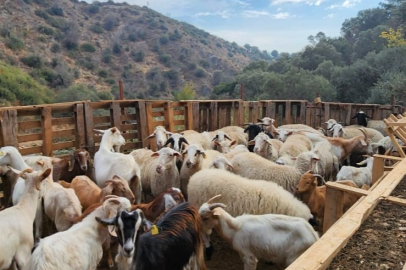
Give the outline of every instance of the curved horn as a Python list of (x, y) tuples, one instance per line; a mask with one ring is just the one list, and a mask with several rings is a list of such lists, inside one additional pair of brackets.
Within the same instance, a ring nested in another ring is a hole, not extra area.
[(183, 137), (182, 136), (179, 140), (181, 141), (179, 142), (183, 142), (189, 145), (190, 145), (187, 140)]
[[(317, 174), (313, 174), (314, 178), (315, 176), (316, 178), (321, 180), (321, 184), (325, 185), (324, 184), (326, 183), (325, 180), (321, 175)], [(320, 185), (319, 182), (318, 180), (318, 185)]]
[(226, 134), (224, 134), (224, 137), (229, 140), (232, 141), (232, 139)]
[(212, 210), (218, 207), (225, 208), (226, 208), (226, 205), (225, 205), (221, 203), (213, 203), (215, 204), (211, 204), (209, 207), (210, 210)]
[(220, 195), (222, 194), (219, 194), (215, 196), (208, 200), (207, 203), (209, 204), (214, 200), (222, 196)]
[(218, 134), (214, 136), (212, 140), (212, 142), (218, 139)]
[(368, 138), (368, 136), (366, 130), (363, 128), (359, 128), (359, 129), (364, 135), (366, 141)]

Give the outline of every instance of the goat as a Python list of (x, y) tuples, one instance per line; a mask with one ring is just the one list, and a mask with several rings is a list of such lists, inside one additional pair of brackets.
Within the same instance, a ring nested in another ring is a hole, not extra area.
[(141, 181), (140, 168), (131, 155), (127, 155), (120, 153), (115, 153), (111, 152), (114, 141), (125, 141), (120, 132), (115, 126), (105, 131), (102, 137), (99, 150), (96, 153), (94, 158), (96, 182), (100, 187), (104, 187), (107, 180), (112, 179), (116, 175), (118, 175), (127, 181), (135, 196), (137, 204), (141, 202), (141, 191), (142, 193)]
[(213, 228), (217, 231), (222, 238), (232, 245), (232, 246), (239, 254), (244, 264), (244, 270), (256, 269), (257, 258), (265, 259), (286, 267), (290, 264), (315, 242), (319, 239), (318, 235), (307, 221), (302, 218), (289, 216), (272, 214), (260, 215), (244, 215), (233, 218), (230, 214), (223, 210), (226, 206), (220, 203), (212, 203), (210, 202), (220, 195), (214, 197), (200, 207), (199, 213), (203, 221), (203, 229), (206, 234), (210, 235)]
[(9, 269), (13, 264), (13, 269), (22, 269), (26, 266), (29, 266), (28, 259), (29, 259), (34, 242), (33, 231), (33, 225), (37, 207), (38, 199), (40, 195), (39, 190), (40, 182), (47, 178), (51, 173), (51, 169), (48, 169), (43, 172), (33, 172), (31, 168), (27, 168), (21, 172), (17, 172), (25, 181), (23, 197), (17, 205), (6, 209), (0, 212), (0, 230), (6, 238), (0, 241), (0, 269)]
[(135, 198), (133, 193), (130, 188), (127, 181), (123, 179), (118, 176), (115, 176), (110, 180), (105, 181), (106, 185), (102, 190), (92, 181), (86, 176), (76, 176), (71, 183), (69, 183), (62, 181), (59, 182), (63, 187), (68, 188), (72, 188), (75, 192), (82, 206), (82, 209), (85, 210), (90, 206), (94, 204), (99, 202), (103, 202), (107, 195), (114, 195), (127, 198), (130, 202), (134, 202)]
[(100, 226), (99, 222), (103, 219), (114, 217), (120, 209), (129, 209), (131, 203), (125, 198), (116, 197), (108, 199), (100, 206), (93, 211), (80, 222), (74, 225), (67, 231), (60, 232), (40, 240), (40, 241), (29, 260), (27, 270), (38, 270), (42, 269), (53, 270), (63, 270), (68, 269), (72, 270), (95, 269), (102, 257), (102, 245), (109, 235), (108, 229), (104, 226)]
[(94, 170), (92, 162), (91, 163), (89, 152), (83, 149), (76, 149), (71, 153), (69, 161), (63, 158), (60, 162), (53, 162), (53, 179), (56, 183), (60, 180), (64, 180), (66, 182), (71, 182), (76, 176), (81, 175), (87, 175), (90, 179), (94, 180)]

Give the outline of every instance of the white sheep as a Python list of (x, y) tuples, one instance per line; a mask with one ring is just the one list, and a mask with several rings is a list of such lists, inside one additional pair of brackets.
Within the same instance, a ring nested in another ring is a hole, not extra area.
[(299, 134), (289, 135), (285, 142), (281, 147), (279, 151), (279, 157), (276, 161), (276, 163), (284, 165), (288, 165), (293, 166), (294, 164), (292, 157), (297, 157), (300, 153), (304, 152), (309, 151), (312, 149), (312, 142), (306, 136)]
[(142, 177), (141, 179), (143, 192), (145, 196), (151, 195), (155, 198), (161, 193), (171, 187), (180, 187), (180, 183), (179, 172), (176, 166), (176, 158), (181, 156), (181, 154), (171, 148), (163, 147), (159, 151), (155, 152), (145, 149), (141, 149), (135, 150), (130, 153), (141, 167), (141, 173)]
[(227, 206), (219, 202), (211, 204), (210, 201), (201, 206), (199, 210), (199, 214), (202, 218), (204, 232), (210, 236), (213, 227), (225, 241), (231, 244), (234, 249), (238, 252), (244, 264), (244, 270), (256, 269), (257, 259), (263, 259), (285, 267), (289, 265), (314, 243), (319, 239), (318, 235), (307, 221), (302, 218), (283, 215), (272, 214), (260, 215), (242, 215), (235, 218), (223, 209)]
[(263, 180), (275, 183), (282, 187), (286, 190), (292, 193), (295, 193), (295, 188), (298, 183), (300, 179), (301, 175), (300, 171), (292, 167), (277, 164), (269, 160), (263, 158), (259, 156), (254, 153), (242, 153), (237, 155), (230, 161), (233, 167), (233, 172), (236, 174), (249, 179), (256, 179)]
[(0, 269), (9, 269), (12, 265), (14, 269), (24, 269), (24, 267), (29, 265), (27, 262), (30, 256), (34, 244), (33, 229), (33, 225), (38, 203), (39, 202), (40, 192), (38, 191), (41, 181), (47, 178), (51, 173), (51, 169), (48, 169), (43, 172), (34, 172), (29, 168), (19, 172), (18, 172), (25, 181), (23, 197), (17, 205), (6, 209), (0, 212), (0, 230), (5, 237), (0, 243)]
[(230, 172), (216, 169), (205, 169), (198, 172), (191, 177), (188, 187), (189, 201), (192, 205), (198, 207), (210, 199), (218, 194), (222, 194), (222, 201), (228, 205), (228, 211), (231, 215), (236, 216), (246, 214), (267, 214), (272, 213), (300, 217), (306, 220), (313, 218), (308, 207), (303, 203), (297, 199), (290, 193), (275, 183), (261, 180), (251, 180), (234, 174)]
[[(346, 139), (350, 139), (354, 137), (363, 135), (361, 129), (357, 127), (359, 126), (350, 126), (343, 128), (343, 133), (336, 132), (334, 133), (333, 137), (341, 137)], [(377, 143), (382, 139), (385, 137), (378, 131), (374, 129), (361, 127), (366, 133), (368, 137), (373, 143)], [(337, 125), (339, 128), (342, 125), (337, 124), (336, 126), (333, 127), (334, 131), (335, 131)]]
[(96, 153), (94, 157), (95, 176), (97, 184), (102, 188), (105, 186), (105, 182), (117, 175), (129, 182), (129, 185), (135, 195), (137, 204), (141, 202), (141, 190), (142, 192), (141, 181), (140, 168), (131, 155), (127, 155), (120, 153), (116, 153), (110, 152), (113, 146), (112, 142), (118, 140), (125, 141), (120, 132), (115, 126), (105, 131), (102, 137), (99, 149)]
[(162, 148), (167, 140), (169, 135), (172, 135), (172, 133), (167, 131), (163, 126), (157, 126), (152, 134), (151, 134), (144, 140), (155, 138), (155, 140), (158, 150)]
[(185, 133), (184, 138), (188, 141), (189, 145), (196, 144), (197, 144), (201, 145), (204, 150), (207, 150), (212, 149), (212, 135), (208, 132), (204, 131), (206, 132), (199, 133), (195, 132), (196, 133)]
[[(378, 142), (376, 143), (371, 143), (371, 148), (372, 146), (373, 153), (382, 154), (383, 154), (394, 147), (392, 141), (389, 136), (386, 136)], [(397, 139), (398, 142), (402, 147), (403, 143), (400, 139)]]
[(109, 237), (108, 226), (103, 226), (99, 223), (101, 219), (111, 218), (115, 216), (120, 209), (130, 210), (131, 204), (128, 199), (120, 197), (107, 199), (102, 205), (92, 212), (80, 222), (76, 224), (66, 231), (60, 232), (40, 240), (39, 244), (34, 251), (28, 262), (26, 270), (39, 270), (43, 269), (52, 270), (72, 270), (95, 269), (102, 257), (103, 252), (102, 247), (103, 242)]
[(372, 180), (372, 179), (373, 157), (369, 157), (363, 161), (359, 163), (356, 164), (359, 165), (363, 165), (367, 164), (367, 166), (366, 167), (358, 168), (350, 166), (343, 166), (340, 170), (337, 175), (337, 181), (348, 180), (352, 180), (357, 186), (361, 188), (364, 184), (370, 186), (371, 186)]
[(247, 153), (249, 152), (248, 148), (244, 145), (238, 145), (233, 148), (232, 148), (230, 152), (226, 154), (223, 154), (223, 156), (229, 160), (230, 160), (236, 155), (242, 153)]
[(278, 159), (279, 155), (279, 151), (283, 143), (279, 140), (275, 139), (271, 139), (269, 136), (262, 132), (261, 132), (253, 140), (248, 143), (248, 145), (254, 145), (254, 152), (260, 156), (266, 159), (268, 159), (274, 161)]
[(181, 190), (186, 199), (187, 197), (187, 188), (190, 177), (194, 174), (199, 171), (203, 168), (203, 162), (206, 157), (206, 151), (216, 151), (214, 150), (204, 150), (200, 145), (196, 144), (192, 144), (187, 147), (182, 154), (184, 158), (183, 164), (180, 172), (180, 176)]
[(214, 158), (210, 164), (209, 168), (213, 168), (230, 171), (233, 171), (233, 167), (231, 163), (228, 159), (223, 156), (219, 156), (215, 158)]

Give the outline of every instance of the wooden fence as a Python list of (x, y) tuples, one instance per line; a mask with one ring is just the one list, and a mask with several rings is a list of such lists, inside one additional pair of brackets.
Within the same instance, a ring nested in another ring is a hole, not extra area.
[(316, 105), (304, 100), (269, 100), (250, 102), (240, 100), (192, 101), (173, 102), (169, 101), (129, 100), (122, 101), (80, 102), (0, 108), (0, 146), (12, 145), (18, 148), (23, 155), (34, 154), (40, 154), (50, 156), (65, 156), (74, 148), (87, 148), (92, 155), (97, 151), (101, 137), (92, 129), (106, 129), (115, 125), (121, 130), (127, 142), (122, 148), (125, 152), (142, 147), (149, 147), (149, 141), (143, 141), (147, 136), (152, 133), (156, 126), (161, 125), (171, 132), (178, 132), (188, 129), (200, 131), (214, 130), (229, 125), (241, 125), (248, 122), (257, 122), (257, 119), (267, 116), (276, 119), (276, 125), (301, 123), (314, 127), (321, 126), (328, 118), (333, 118), (347, 125), (355, 124), (356, 120), (351, 118), (357, 111), (362, 110), (374, 119), (381, 120), (387, 117), (392, 113), (401, 113), (404, 109), (399, 106), (387, 106), (359, 104), (333, 103), (320, 103)]

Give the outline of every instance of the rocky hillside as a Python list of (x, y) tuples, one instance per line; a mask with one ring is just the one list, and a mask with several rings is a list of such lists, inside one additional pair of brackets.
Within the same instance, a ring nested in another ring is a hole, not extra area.
[[(117, 79), (123, 79), (126, 98), (172, 98), (173, 92), (180, 91), (187, 81), (193, 81), (198, 96), (203, 97), (209, 96), (214, 86), (222, 82), (231, 81), (237, 73), (252, 60), (270, 59), (268, 53), (259, 51), (255, 46), (244, 48), (214, 36), (189, 24), (180, 22), (165, 16), (146, 7), (125, 4), (118, 4), (113, 2), (88, 4), (84, 2), (64, 0), (8, 0), (0, 2), (0, 60), (6, 64), (20, 67), (29, 74), (42, 85), (56, 91), (55, 101), (64, 101), (73, 93), (89, 90), (89, 99), (107, 99), (118, 95)], [(17, 99), (11, 103), (18, 103), (18, 94)]]

